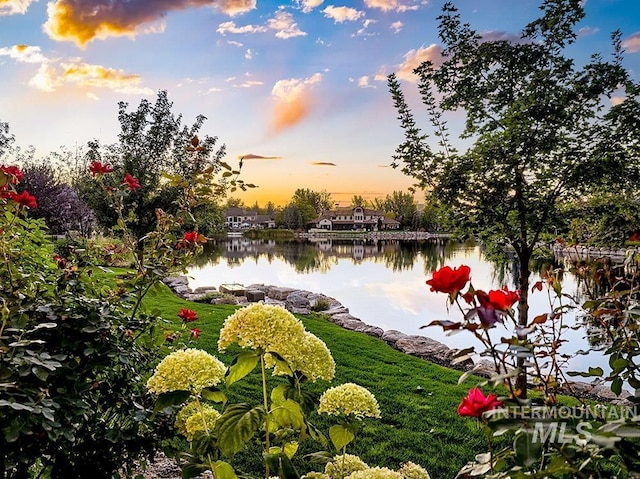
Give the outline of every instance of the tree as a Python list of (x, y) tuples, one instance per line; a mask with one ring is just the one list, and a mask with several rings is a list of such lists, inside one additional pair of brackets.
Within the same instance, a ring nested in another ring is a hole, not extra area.
[[(87, 165), (98, 160), (102, 164), (109, 164), (114, 172), (104, 181), (113, 182), (105, 186), (117, 187), (122, 181), (126, 174), (132, 175), (140, 186), (131, 192), (126, 199), (126, 208), (132, 211), (130, 226), (138, 241), (154, 229), (156, 222), (156, 210), (160, 209), (170, 214), (177, 210), (179, 202), (185, 200), (179, 196), (181, 180), (190, 180), (195, 173), (211, 176), (224, 170), (220, 181), (203, 181), (198, 193), (212, 200), (223, 196), (228, 188), (231, 192), (237, 187), (245, 189), (254, 185), (246, 185), (237, 178), (239, 172), (222, 161), (225, 151), (225, 145), (217, 147), (217, 138), (206, 135), (202, 138), (197, 138), (206, 118), (200, 114), (191, 127), (182, 126), (182, 116), (174, 114), (166, 91), (159, 91), (155, 104), (143, 99), (135, 110), (129, 111), (129, 105), (123, 101), (118, 104), (118, 118), (121, 127), (118, 143), (104, 147), (96, 141), (89, 142), (85, 158)], [(87, 172), (84, 178), (80, 179), (77, 186), (103, 226), (112, 227), (117, 220), (112, 204), (112, 199), (104, 195), (100, 186), (93, 182)], [(169, 174), (163, 181), (163, 173)]]
[(37, 206), (29, 212), (32, 218), (43, 218), (51, 234), (64, 234), (70, 231), (80, 232), (83, 236), (87, 236), (95, 226), (96, 222), (94, 214), (69, 185), (57, 181), (51, 164), (44, 160), (40, 162), (32, 162), (25, 165), (22, 169), (24, 177), (19, 186), (17, 191), (27, 191), (37, 198)]
[[(554, 223), (561, 200), (606, 181), (621, 185), (638, 178), (638, 153), (637, 149), (638, 129), (633, 130), (633, 113), (638, 111), (638, 90), (623, 67), (619, 32), (613, 34), (613, 56), (608, 62), (596, 53), (581, 69), (563, 52), (577, 39), (576, 24), (585, 16), (580, 0), (544, 0), (541, 7), (542, 16), (525, 26), (519, 42), (485, 40), (467, 24), (463, 24), (455, 7), (450, 3), (445, 4), (439, 20), (439, 36), (444, 46), (441, 66), (425, 61), (416, 70), (419, 91), (430, 118), (436, 141), (431, 143), (416, 123), (396, 75), (389, 75), (388, 84), (406, 139), (397, 147), (393, 165), (417, 180), (416, 185), (447, 206), (461, 230), (476, 235), (489, 244), (514, 248), (518, 258), (520, 295), (518, 324), (524, 329), (528, 322), (529, 261), (541, 234)], [(466, 121), (460, 138), (473, 140), (473, 145), (460, 152), (451, 144), (444, 114), (456, 110), (466, 111)], [(626, 86), (627, 98), (621, 105), (609, 106), (606, 101), (621, 85)], [(522, 357), (518, 362), (521, 372), (516, 385), (526, 396), (526, 377)], [(522, 333), (519, 339), (526, 345), (526, 335)]]
[(391, 195), (387, 195), (384, 202), (384, 210), (388, 213), (392, 213), (396, 220), (400, 222), (401, 227), (411, 226), (414, 218), (417, 212), (417, 205), (412, 194), (410, 193), (399, 191), (394, 191)]
[(334, 204), (331, 194), (324, 190), (319, 192), (306, 188), (308, 189), (296, 189), (292, 198), (292, 203), (294, 203), (301, 209), (305, 204), (311, 206), (316, 215), (307, 219), (309, 221), (319, 216), (324, 212), (333, 208)]
[(363, 196), (359, 195), (353, 195), (351, 201), (351, 207), (354, 208), (359, 207), (363, 208), (367, 208), (370, 206), (370, 202), (367, 201)]

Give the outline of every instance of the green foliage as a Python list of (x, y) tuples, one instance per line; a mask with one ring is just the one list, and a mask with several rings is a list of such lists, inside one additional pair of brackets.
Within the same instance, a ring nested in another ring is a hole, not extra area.
[[(577, 37), (577, 23), (585, 16), (580, 0), (544, 0), (541, 16), (524, 27), (520, 41), (486, 40), (467, 23), (463, 23), (456, 8), (449, 2), (443, 6), (438, 30), (443, 46), (442, 62), (424, 62), (413, 71), (418, 76), (418, 89), (430, 120), (435, 142), (422, 132), (406, 102), (399, 80), (394, 74), (389, 76), (388, 84), (406, 140), (396, 148), (393, 165), (415, 179), (417, 186), (448, 207), (450, 217), (460, 230), (498, 246), (514, 248), (519, 260), (521, 297), (518, 322), (523, 327), (528, 324), (529, 261), (542, 233), (552, 229), (559, 216), (561, 202), (598, 185), (633, 184), (640, 169), (636, 129), (631, 118), (638, 108), (640, 90), (623, 67), (619, 32), (612, 35), (612, 56), (608, 62), (596, 53), (581, 69), (565, 54)], [(444, 114), (460, 111), (466, 112), (466, 122), (460, 138), (472, 144), (461, 152), (452, 145)], [(622, 107), (603, 104), (603, 98), (610, 97), (623, 84), (627, 95)], [(526, 395), (525, 363), (520, 361), (520, 390)]]

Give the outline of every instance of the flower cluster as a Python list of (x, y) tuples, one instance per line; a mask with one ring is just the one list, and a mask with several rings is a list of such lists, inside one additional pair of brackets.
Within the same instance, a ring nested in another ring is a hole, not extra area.
[(219, 351), (223, 353), (230, 344), (237, 344), (244, 348), (248, 348), (265, 352), (274, 352), (283, 357), (290, 357), (294, 356), (298, 346), (304, 340), (305, 330), (303, 324), (291, 313), (280, 306), (255, 303), (237, 311), (226, 319), (220, 333), (218, 344)]
[(332, 461), (328, 462), (325, 467), (325, 474), (333, 478), (339, 479), (340, 478), (345, 478), (354, 472), (369, 469), (369, 466), (358, 456), (350, 454), (346, 454), (342, 455), (337, 455), (333, 457)]
[(459, 415), (463, 416), (480, 417), (486, 412), (501, 406), (503, 403), (497, 399), (496, 395), (492, 394), (485, 396), (479, 388), (475, 387), (469, 391), (467, 396), (462, 401), (458, 407), (457, 411)]
[(0, 175), (0, 198), (12, 201), (18, 205), (33, 209), (37, 207), (36, 198), (25, 191), (19, 193), (15, 191), (12, 186), (16, 185), (21, 182), (24, 176), (22, 172), (18, 167), (11, 165), (10, 166), (0, 165), (0, 171), (3, 175)]
[(194, 349), (186, 349), (173, 352), (164, 358), (156, 368), (155, 372), (147, 382), (147, 387), (150, 392), (159, 394), (172, 391), (189, 391), (195, 395), (199, 394), (204, 388), (214, 386), (223, 381), (226, 371), (225, 365), (215, 357), (202, 350)]
[[(512, 307), (520, 298), (519, 291), (511, 291), (505, 286), (499, 290), (491, 290), (487, 293), (481, 290), (475, 290), (471, 284), (465, 293), (460, 292), (470, 280), (470, 267), (463, 265), (458, 268), (452, 268), (445, 266), (433, 272), (433, 278), (425, 282), (431, 286), (431, 291), (443, 292), (449, 294), (449, 301), (453, 304), (460, 296), (468, 304), (473, 306), (465, 316), (466, 320), (471, 320), (477, 316), (480, 322), (480, 327), (487, 329), (492, 327), (498, 322), (502, 323), (505, 315), (513, 316)], [(457, 323), (455, 327), (461, 327), (461, 323)], [(440, 322), (435, 322), (434, 324), (440, 324)], [(478, 327), (476, 323), (474, 330)], [(450, 330), (454, 328), (449, 326)]]
[[(294, 355), (280, 355), (287, 363), (291, 371), (295, 371), (300, 373), (307, 379), (313, 382), (319, 379), (330, 381), (335, 377), (335, 362), (329, 350), (326, 345), (320, 338), (309, 332), (305, 332), (303, 340), (298, 346)], [(290, 371), (286, 370), (275, 360), (271, 354), (267, 354), (265, 358), (268, 367), (274, 367), (273, 375), (289, 375)]]
[(421, 466), (412, 462), (407, 462), (402, 464), (398, 471), (405, 479), (431, 479), (428, 471)]
[(186, 423), (189, 418), (199, 412), (200, 408), (201, 407), (197, 401), (191, 401), (181, 408), (176, 415), (174, 422), (174, 425), (179, 434), (186, 436)]
[(202, 410), (198, 411), (187, 418), (185, 424), (185, 436), (188, 441), (192, 441), (197, 432), (209, 432), (213, 431), (216, 422), (221, 415), (216, 409), (208, 405), (201, 405)]
[(123, 185), (126, 185), (129, 189), (131, 191), (141, 188), (141, 186), (137, 179), (133, 177), (130, 173), (126, 173), (126, 174), (123, 180)]
[(363, 470), (354, 472), (347, 477), (350, 479), (403, 479), (402, 473), (397, 472), (385, 467), (374, 467)]
[(94, 161), (89, 165), (89, 169), (91, 173), (94, 177), (99, 174), (107, 174), (112, 172), (113, 168), (108, 164), (104, 164), (99, 161)]
[(323, 414), (339, 416), (343, 415), (361, 420), (366, 417), (380, 418), (380, 411), (378, 403), (374, 395), (365, 388), (353, 383), (347, 383), (331, 388), (325, 391), (320, 398), (318, 412)]
[(198, 319), (197, 314), (197, 312), (193, 310), (185, 308), (182, 308), (178, 314), (179, 317), (186, 323), (195, 321)]

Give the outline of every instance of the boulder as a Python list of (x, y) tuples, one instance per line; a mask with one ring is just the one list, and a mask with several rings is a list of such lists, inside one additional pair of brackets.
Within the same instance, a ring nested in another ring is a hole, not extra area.
[(409, 336), (399, 339), (395, 343), (395, 348), (407, 354), (422, 358), (441, 365), (450, 367), (454, 355), (454, 351), (438, 341), (422, 336)]
[(287, 299), (288, 295), (296, 290), (291, 288), (283, 287), (272, 287), (268, 289), (267, 296), (273, 299), (283, 301)]
[(409, 337), (406, 334), (396, 330), (386, 330), (380, 338), (390, 345), (394, 347), (397, 341), (401, 339), (405, 339)]
[(251, 302), (255, 302), (262, 301), (265, 299), (265, 294), (263, 291), (255, 289), (251, 289), (247, 290), (246, 295), (247, 301)]
[(287, 310), (301, 309), (305, 309), (309, 310), (311, 306), (310, 300), (308, 298), (306, 292), (302, 291), (294, 291), (287, 295), (285, 302)]

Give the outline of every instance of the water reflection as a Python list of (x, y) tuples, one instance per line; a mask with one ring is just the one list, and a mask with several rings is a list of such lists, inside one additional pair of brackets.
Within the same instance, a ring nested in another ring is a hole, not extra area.
[[(300, 241), (248, 240), (241, 237), (210, 242), (189, 272), (191, 287), (212, 286), (233, 282), (248, 285), (254, 283), (272, 284), (323, 293), (335, 298), (347, 307), (355, 317), (386, 330), (395, 329), (405, 333), (429, 336), (452, 347), (461, 349), (469, 346), (473, 340), (466, 334), (450, 335), (435, 327), (420, 329), (435, 319), (456, 319), (447, 309), (445, 296), (430, 292), (425, 282), (433, 271), (445, 265), (454, 267), (464, 264), (471, 266), (473, 287), (485, 290), (500, 288), (505, 285), (515, 288), (518, 274), (517, 261), (508, 261), (500, 265), (489, 262), (485, 257), (481, 248), (473, 243), (459, 243), (443, 240), (408, 241), (404, 240), (364, 241), (325, 239), (321, 241)], [(602, 344), (594, 327), (584, 328), (583, 318), (574, 315), (564, 335), (567, 341), (563, 347), (568, 354), (589, 350), (591, 345)], [(577, 298), (584, 298), (584, 286), (569, 272), (562, 277), (563, 291)], [(548, 299), (543, 293), (530, 294), (530, 317), (550, 311)], [(606, 365), (603, 358), (590, 354), (572, 359), (573, 369), (584, 370), (589, 366)], [(557, 262), (546, 260), (533, 265), (532, 284), (540, 278), (539, 271), (560, 266)], [(501, 325), (494, 332), (499, 335), (510, 334), (511, 330)]]

